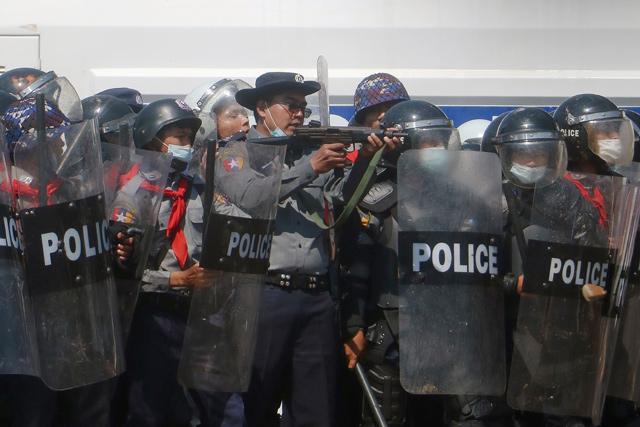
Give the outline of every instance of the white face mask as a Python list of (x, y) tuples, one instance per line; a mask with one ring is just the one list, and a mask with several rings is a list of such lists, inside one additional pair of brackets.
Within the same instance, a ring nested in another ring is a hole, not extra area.
[(619, 139), (602, 139), (598, 141), (598, 156), (604, 160), (608, 164), (615, 164), (621, 159), (622, 155), (622, 145)]
[(510, 173), (515, 177), (523, 184), (533, 184), (543, 178), (546, 172), (546, 166), (530, 167), (514, 163), (510, 169)]

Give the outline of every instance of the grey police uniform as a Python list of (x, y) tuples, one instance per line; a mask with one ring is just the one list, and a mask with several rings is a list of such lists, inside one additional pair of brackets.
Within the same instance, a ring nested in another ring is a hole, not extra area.
[[(318, 175), (311, 169), (310, 160), (313, 153), (309, 150), (295, 158), (288, 153), (283, 170), (280, 195), (271, 250), (269, 272), (266, 285), (263, 290), (263, 297), (251, 385), (245, 397), (246, 416), (249, 426), (276, 424), (278, 406), (283, 402), (285, 418), (291, 418), (295, 425), (308, 425), (327, 426), (335, 424), (336, 377), (338, 342), (334, 303), (328, 291), (328, 271), (330, 256), (328, 233), (319, 222), (326, 208), (325, 195), (333, 204), (341, 204), (353, 181), (366, 166), (366, 158), (343, 176), (332, 172)], [(253, 128), (248, 135), (248, 141), (264, 137)]]
[[(177, 374), (190, 300), (190, 291), (186, 288), (169, 287), (170, 272), (182, 270), (168, 240), (161, 238), (159, 242), (160, 249), (152, 248), (149, 264), (161, 258), (158, 268), (145, 270), (142, 280), (142, 289), (131, 328), (127, 357), (128, 373), (131, 383), (128, 394), (129, 410), (126, 426), (164, 425), (173, 422), (189, 424), (191, 411), (188, 405), (182, 388), (177, 381)], [(188, 249), (188, 258), (185, 269), (199, 260), (202, 246), (203, 220), (203, 207), (201, 196), (204, 189), (204, 182), (196, 176), (188, 194), (187, 206), (182, 225)], [(158, 219), (158, 235), (161, 237), (165, 235), (174, 199), (165, 197), (161, 203)], [(171, 179), (170, 189), (174, 190), (178, 189), (179, 175)]]

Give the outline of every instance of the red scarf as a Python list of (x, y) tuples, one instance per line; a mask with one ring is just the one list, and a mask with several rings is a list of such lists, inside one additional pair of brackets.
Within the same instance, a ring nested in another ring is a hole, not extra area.
[(171, 247), (177, 259), (181, 269), (184, 269), (188, 258), (188, 252), (186, 240), (181, 224), (186, 212), (186, 204), (185, 197), (188, 186), (188, 181), (183, 177), (179, 181), (177, 190), (167, 189), (164, 190), (164, 196), (169, 197), (173, 199), (173, 203), (167, 227), (166, 236), (171, 239)]
[(607, 221), (608, 217), (607, 211), (605, 205), (605, 200), (603, 195), (598, 187), (595, 187), (593, 191), (593, 197), (585, 187), (579, 180), (574, 178), (568, 173), (563, 177), (573, 184), (578, 190), (583, 198), (591, 204), (597, 210), (599, 215), (599, 219), (598, 224), (603, 227), (605, 226)]
[[(13, 184), (13, 189), (17, 197), (30, 197), (34, 199), (34, 200), (38, 200), (39, 194), (39, 189), (35, 188), (30, 185), (20, 181), (14, 179)], [(47, 184), (46, 188), (47, 198), (47, 205), (51, 205), (51, 198), (54, 193), (59, 189), (63, 181), (57, 178)], [(35, 204), (39, 206), (39, 201)]]

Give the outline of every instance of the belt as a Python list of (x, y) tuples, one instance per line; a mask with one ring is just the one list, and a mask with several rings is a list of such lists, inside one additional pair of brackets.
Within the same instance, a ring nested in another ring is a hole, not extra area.
[(314, 291), (325, 291), (329, 290), (329, 277), (327, 274), (321, 275), (313, 275), (276, 271), (269, 271), (267, 274), (266, 283), (272, 285), (285, 289), (294, 289)]
[(191, 300), (190, 295), (182, 293), (152, 292), (140, 292), (140, 302), (154, 305), (162, 310), (186, 317), (188, 314)]

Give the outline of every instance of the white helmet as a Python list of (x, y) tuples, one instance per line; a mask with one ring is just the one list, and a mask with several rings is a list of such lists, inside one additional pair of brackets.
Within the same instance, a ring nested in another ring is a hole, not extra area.
[(185, 96), (184, 101), (203, 122), (198, 132), (197, 139), (203, 140), (209, 137), (217, 138), (217, 130), (215, 109), (227, 101), (235, 102), (235, 95), (240, 89), (252, 88), (249, 84), (239, 79), (225, 79), (214, 82), (208, 82), (198, 86)]
[(458, 127), (458, 130), (463, 150), (471, 150), (480, 151), (481, 141), (485, 131), (491, 122), (489, 120), (481, 119), (474, 119), (464, 123)]

